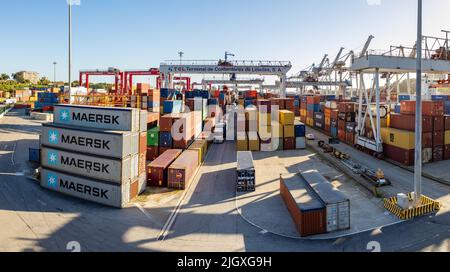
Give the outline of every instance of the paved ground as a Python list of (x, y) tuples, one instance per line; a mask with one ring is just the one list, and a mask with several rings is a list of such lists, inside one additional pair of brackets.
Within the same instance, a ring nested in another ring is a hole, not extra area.
[(292, 150), (294, 151), (264, 152), (253, 152), (255, 164), (258, 188), (255, 192), (245, 193), (239, 194), (238, 201), (238, 205), (241, 209), (244, 217), (265, 230), (285, 236), (297, 238), (301, 238), (298, 233), (287, 209), (279, 193), (279, 178), (280, 174), (296, 173), (312, 170), (318, 170), (327, 180), (332, 181), (333, 185), (346, 195), (351, 201), (351, 229), (343, 231), (309, 237), (306, 239), (323, 239), (343, 236), (369, 230), (399, 222), (398, 218), (386, 212), (381, 199), (377, 199), (351, 179), (330, 166), (309, 150)]
[[(0, 224), (2, 228), (0, 235), (0, 251), (66, 251), (67, 242), (78, 241), (83, 251), (277, 251), (366, 251), (369, 242), (374, 241), (381, 243), (381, 251), (450, 251), (450, 213), (444, 210), (436, 216), (422, 218), (415, 220), (346, 238), (321, 241), (299, 241), (262, 232), (242, 219), (236, 210), (234, 189), (235, 173), (233, 166), (235, 160), (234, 143), (213, 146), (210, 152), (205, 166), (201, 168), (199, 173), (164, 241), (158, 241), (162, 230), (173, 209), (178, 203), (179, 193), (167, 193), (165, 197), (150, 196), (148, 201), (142, 198), (138, 207), (133, 205), (123, 210), (112, 209), (66, 197), (40, 188), (37, 184), (26, 179), (21, 173), (30, 168), (26, 161), (28, 156), (27, 147), (38, 145), (37, 134), (40, 129), (38, 122), (25, 119), (20, 116), (20, 112), (14, 111), (0, 120)], [(449, 190), (430, 181), (424, 184), (424, 189), (427, 194), (442, 199), (446, 206), (450, 206), (448, 202)], [(412, 185), (411, 174), (402, 169), (397, 169), (387, 174), (401, 178), (409, 190)]]

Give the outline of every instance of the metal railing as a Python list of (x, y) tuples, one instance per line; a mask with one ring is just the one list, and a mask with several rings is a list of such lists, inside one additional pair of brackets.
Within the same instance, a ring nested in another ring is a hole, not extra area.
[(223, 59), (222, 61), (216, 60), (184, 60), (180, 62), (180, 60), (168, 60), (160, 64), (163, 65), (175, 65), (173, 66), (182, 65), (217, 65), (221, 64), (224, 65), (228, 64), (234, 66), (249, 66), (262, 67), (267, 66), (274, 67), (272, 66), (279, 67), (291, 67), (292, 65), (290, 61), (265, 61), (243, 60), (227, 60), (226, 63)]

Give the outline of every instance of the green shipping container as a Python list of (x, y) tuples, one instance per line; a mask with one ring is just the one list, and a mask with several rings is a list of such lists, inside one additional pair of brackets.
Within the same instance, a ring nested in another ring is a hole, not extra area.
[(151, 129), (147, 131), (147, 146), (159, 146), (159, 134), (160, 128), (158, 127)]

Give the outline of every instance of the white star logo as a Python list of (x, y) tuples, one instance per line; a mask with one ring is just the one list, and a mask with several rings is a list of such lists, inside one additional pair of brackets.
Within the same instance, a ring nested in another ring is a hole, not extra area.
[(69, 115), (68, 111), (62, 111), (61, 114), (61, 120), (65, 121), (68, 120), (69, 116)]
[(50, 142), (55, 143), (57, 142), (58, 138), (56, 133), (55, 132), (51, 132), (49, 139), (50, 139)]
[(51, 164), (55, 164), (57, 159), (57, 157), (55, 153), (51, 153), (49, 157), (49, 160)]
[(48, 182), (50, 186), (54, 186), (56, 184), (56, 180), (55, 177), (49, 177), (49, 178)]

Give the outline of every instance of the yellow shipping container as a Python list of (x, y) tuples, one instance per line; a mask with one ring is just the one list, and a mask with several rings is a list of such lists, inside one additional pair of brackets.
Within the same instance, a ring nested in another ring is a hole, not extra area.
[(243, 132), (238, 132), (237, 135), (237, 151), (248, 151), (248, 140), (247, 133)]
[(206, 156), (207, 150), (207, 141), (205, 140), (195, 140), (188, 149), (198, 151), (199, 155), (199, 164), (202, 164)]
[(290, 126), (284, 126), (284, 132), (283, 136), (286, 138), (291, 138), (295, 137), (295, 129), (293, 125), (288, 125)]
[(450, 145), (450, 131), (446, 131), (445, 134), (445, 145)]
[(272, 135), (272, 127), (268, 126), (260, 126), (259, 128), (258, 126), (258, 131), (259, 137), (263, 140), (267, 140), (271, 139)]
[(314, 126), (314, 119), (313, 118), (309, 118), (309, 116), (306, 120), (306, 125), (312, 127)]
[(301, 109), (300, 112), (300, 116), (305, 117), (307, 116), (307, 110), (305, 109)]
[(413, 132), (402, 130), (395, 129), (391, 128), (382, 128), (381, 131), (381, 136), (384, 143), (400, 148), (408, 150), (416, 148), (415, 147), (415, 133)]
[[(390, 118), (388, 114), (388, 116), (389, 117), (380, 119), (380, 127), (384, 128), (389, 127), (389, 122)], [(367, 117), (365, 121), (365, 127), (371, 128), (371, 124), (370, 117)], [(375, 127), (377, 125), (376, 121), (376, 117), (373, 118), (374, 123)]]
[(248, 139), (249, 151), (260, 151), (260, 144), (258, 134), (255, 132), (249, 132), (248, 135)]
[(325, 125), (330, 126), (331, 126), (331, 118), (329, 117), (325, 117)]
[(238, 102), (238, 105), (243, 106), (244, 106), (244, 100), (240, 99)]
[(280, 110), (279, 113), (279, 119), (281, 124), (284, 125), (294, 125), (295, 115), (292, 111), (284, 110)]
[(267, 126), (271, 126), (271, 114), (269, 113), (263, 113), (259, 112), (258, 115), (258, 126), (264, 127)]
[(275, 121), (273, 121), (272, 124), (272, 138), (283, 138), (284, 133), (284, 129), (282, 125)]

